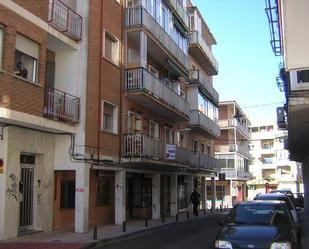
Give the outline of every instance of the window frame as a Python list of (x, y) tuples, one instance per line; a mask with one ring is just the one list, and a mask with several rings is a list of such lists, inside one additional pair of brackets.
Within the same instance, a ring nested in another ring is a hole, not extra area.
[(3, 66), (4, 50), (4, 46), (5, 48), (4, 44), (5, 28), (0, 23), (0, 34), (1, 32), (0, 37), (0, 71), (3, 70)]
[[(119, 39), (108, 31), (106, 30), (104, 30), (104, 34), (103, 51), (103, 58), (105, 59), (114, 65), (118, 67), (119, 67), (120, 61), (120, 43)], [(112, 49), (111, 58), (108, 58), (106, 54), (106, 37), (108, 37), (112, 42)], [(113, 58), (114, 57), (116, 58)]]
[[(102, 131), (114, 134), (118, 134), (118, 106), (112, 103), (105, 100), (102, 100), (102, 105), (101, 122), (101, 129)], [(105, 129), (104, 127), (105, 121), (104, 123), (105, 119), (104, 107), (105, 103), (113, 107), (112, 125), (112, 130)]]

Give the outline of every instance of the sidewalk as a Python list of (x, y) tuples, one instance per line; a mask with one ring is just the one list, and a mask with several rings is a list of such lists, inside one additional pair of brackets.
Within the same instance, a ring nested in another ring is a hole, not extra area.
[[(145, 220), (128, 220), (126, 226), (126, 232), (123, 232), (123, 226), (118, 226), (111, 224), (110, 225), (106, 224), (102, 225), (97, 228), (97, 240), (94, 240), (94, 229), (90, 228), (88, 232), (81, 234), (68, 231), (61, 231), (38, 233), (22, 236), (6, 241), (0, 241), (0, 249), (42, 249), (40, 248), (49, 249), (86, 249), (95, 247), (97, 243), (108, 243), (112, 241), (126, 237), (163, 226), (171, 225), (176, 223), (176, 217), (166, 217), (164, 223), (160, 220), (148, 220), (148, 226), (146, 227)], [(217, 212), (211, 213), (208, 211), (205, 216), (202, 211), (199, 211), (200, 217), (194, 217), (191, 212), (188, 220), (187, 217), (187, 213), (179, 213), (178, 220), (179, 223), (184, 222), (202, 217), (209, 216), (220, 213), (223, 214), (226, 212)]]

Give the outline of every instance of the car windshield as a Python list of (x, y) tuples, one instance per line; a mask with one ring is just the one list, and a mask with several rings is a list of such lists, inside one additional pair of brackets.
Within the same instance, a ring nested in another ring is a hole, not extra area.
[(227, 223), (229, 224), (233, 223), (243, 225), (243, 224), (250, 225), (272, 225), (276, 226), (287, 225), (289, 219), (286, 217), (284, 209), (280, 206), (257, 204), (259, 205), (243, 205), (235, 206), (231, 211), (227, 219)]

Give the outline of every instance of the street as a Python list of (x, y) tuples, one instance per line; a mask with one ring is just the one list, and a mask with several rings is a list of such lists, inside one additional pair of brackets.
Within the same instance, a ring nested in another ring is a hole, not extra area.
[(106, 249), (177, 249), (190, 249), (194, 245), (194, 249), (209, 249), (213, 248), (214, 241), (219, 228), (216, 221), (224, 217), (220, 214), (206, 217), (202, 217), (186, 222), (172, 225), (164, 227), (154, 231), (151, 231), (131, 237), (127, 239), (107, 245), (98, 246), (97, 248)]

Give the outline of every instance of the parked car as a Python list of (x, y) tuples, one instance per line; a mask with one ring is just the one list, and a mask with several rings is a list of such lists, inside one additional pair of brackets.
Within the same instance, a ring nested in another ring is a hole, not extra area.
[(291, 217), (287, 204), (283, 201), (247, 201), (235, 205), (225, 220), (219, 224), (223, 225), (217, 236), (215, 243), (215, 249), (221, 249), (223, 248), (228, 249), (254, 248), (265, 249), (295, 249), (298, 247), (296, 229)]
[(297, 207), (297, 205), (296, 201), (294, 197), (294, 194), (289, 190), (279, 189), (275, 189), (277, 190), (273, 190), (269, 193), (280, 193), (288, 195), (290, 198), (295, 207)]
[(285, 201), (287, 204), (290, 210), (293, 217), (294, 222), (297, 226), (299, 224), (299, 220), (298, 211), (301, 209), (297, 209), (291, 200), (289, 196), (289, 195), (281, 193), (269, 193), (267, 194), (262, 194), (258, 195), (253, 199), (256, 200), (278, 200)]
[(294, 197), (296, 202), (296, 206), (302, 208), (304, 208), (304, 193), (294, 193)]

